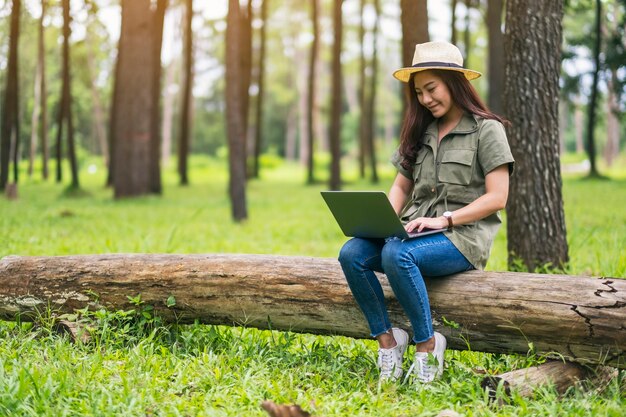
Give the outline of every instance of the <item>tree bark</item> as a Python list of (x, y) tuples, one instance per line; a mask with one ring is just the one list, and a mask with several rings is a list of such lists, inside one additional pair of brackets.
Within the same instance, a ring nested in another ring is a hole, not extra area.
[(267, 29), (268, 21), (267, 12), (269, 0), (261, 0), (261, 25), (259, 37), (260, 46), (259, 46), (258, 69), (258, 91), (255, 112), (255, 133), (252, 151), (251, 171), (250, 176), (254, 178), (259, 178), (260, 170), (260, 153), (262, 144), (263, 132), (263, 114), (265, 87), (265, 65)]
[(331, 152), (331, 158), (329, 187), (332, 191), (341, 189), (341, 168), (340, 164), (341, 152), (341, 143), (342, 95), (342, 74), (341, 55), (343, 34), (342, 11), (343, 0), (334, 0), (333, 5), (333, 20), (334, 40), (332, 50), (332, 70), (331, 95), (330, 118), (329, 137)]
[(62, 148), (63, 126), (67, 129), (67, 146), (68, 144), (67, 156), (70, 164), (71, 178), (71, 188), (75, 189), (79, 189), (78, 167), (75, 146), (72, 110), (71, 79), (69, 41), (71, 32), (70, 25), (70, 0), (62, 0), (63, 24), (62, 67), (62, 85), (58, 119), (57, 120), (56, 156), (57, 158), (57, 182), (62, 182)]
[(365, 4), (366, 0), (360, 0), (359, 19), (359, 26), (358, 30), (359, 44), (363, 46), (360, 48), (358, 80), (357, 90), (359, 113), (358, 146), (358, 156), (359, 172), (360, 178), (365, 178), (366, 172), (365, 168), (366, 162), (366, 127), (367, 122), (366, 105), (366, 75), (367, 69), (364, 44), (365, 34), (365, 24), (364, 20)]
[(504, 60), (504, 36), (502, 32), (502, 24), (503, 0), (488, 0), (487, 20), (489, 44), (488, 53), (488, 69), (489, 85), (488, 104), (491, 110), (498, 114), (503, 114), (503, 95), (505, 82), (503, 69), (505, 65)]
[[(200, 322), (212, 324), (235, 325), (364, 338), (370, 337), (367, 325), (348, 288), (336, 259), (263, 255), (200, 254), (196, 255), (153, 254), (114, 254), (52, 257), (31, 257), (9, 256), (0, 260), (0, 318), (10, 320), (19, 315), (23, 321), (35, 317), (33, 311), (48, 309), (62, 313), (84, 308), (128, 309), (132, 307), (127, 297), (139, 294), (166, 321), (182, 323)], [(597, 363), (626, 368), (626, 279), (503, 272), (471, 271), (442, 278), (426, 279), (435, 327), (447, 336), (449, 348), (504, 353), (525, 353), (551, 354), (584, 363)], [(401, 327), (411, 328), (385, 279), (381, 277), (392, 323)], [(177, 304), (169, 309), (165, 302), (172, 295)]]
[(574, 121), (575, 135), (576, 153), (580, 154), (584, 153), (584, 141), (583, 137), (584, 133), (584, 113), (582, 109), (582, 105), (578, 99), (574, 103)]
[(39, 25), (38, 42), (38, 60), (39, 64), (38, 69), (41, 75), (39, 96), (40, 100), (40, 114), (39, 135), (41, 139), (42, 165), (42, 176), (44, 180), (47, 180), (49, 175), (48, 163), (49, 159), (48, 138), (47, 105), (47, 91), (46, 72), (45, 49), (45, 38), (44, 33), (45, 29), (44, 24), (45, 12), (47, 8), (47, 0), (42, 0), (41, 3), (42, 13)]
[(429, 41), (428, 10), (426, 0), (401, 0), (402, 47), (402, 60), (403, 66), (407, 67), (411, 66), (416, 44)]
[(379, 29), (379, 20), (381, 11), (380, 4), (380, 0), (374, 0), (375, 20), (373, 31), (373, 47), (371, 61), (370, 65), (371, 69), (369, 79), (369, 85), (366, 112), (365, 112), (367, 121), (364, 140), (365, 148), (365, 153), (369, 161), (370, 169), (370, 179), (373, 184), (377, 184), (379, 180), (377, 168), (377, 162), (375, 141), (376, 121), (376, 105), (378, 77), (378, 46), (377, 48)]
[(615, 85), (618, 84), (617, 72), (611, 69), (607, 84), (606, 114), (607, 134), (607, 142), (605, 146), (604, 157), (608, 167), (612, 166), (615, 159), (619, 156), (620, 128), (620, 122), (619, 118), (620, 112), (620, 104), (617, 96), (615, 92)]
[(87, 31), (85, 39), (87, 46), (86, 58), (87, 60), (87, 69), (92, 100), (93, 122), (93, 133), (96, 137), (103, 160), (104, 165), (108, 167), (110, 158), (109, 145), (107, 137), (104, 112), (97, 83), (98, 73), (95, 56), (93, 52), (94, 45), (91, 41), (89, 31)]
[[(428, 25), (428, 13), (427, 0), (401, 0), (400, 4), (401, 10), (402, 42), (402, 63), (403, 67), (411, 67), (416, 44), (430, 41)], [(409, 99), (409, 94), (414, 94), (406, 88), (402, 88), (400, 93), (403, 101), (403, 110), (400, 114), (400, 118), (404, 120), (404, 114), (407, 108)]]
[(152, 13), (153, 17), (152, 40), (152, 63), (151, 67), (152, 77), (152, 84), (151, 88), (152, 102), (150, 120), (150, 158), (149, 162), (150, 176), (150, 192), (157, 194), (162, 194), (161, 168), (162, 114), (161, 108), (162, 86), (162, 63), (161, 58), (163, 38), (164, 19), (168, 5), (168, 0), (157, 0), (155, 9)]
[(113, 181), (115, 169), (115, 165), (117, 136), (117, 116), (121, 92), (120, 91), (120, 81), (121, 77), (120, 73), (121, 61), (120, 62), (122, 48), (124, 45), (122, 37), (118, 41), (117, 54), (114, 68), (114, 72), (110, 102), (109, 113), (109, 126), (108, 133), (109, 155), (110, 155), (106, 182), (106, 186), (113, 186)]
[(463, 48), (464, 66), (468, 68), (470, 67), (469, 60), (470, 56), (471, 44), (471, 12), (472, 4), (471, 0), (465, 0), (465, 22), (464, 35)]
[(561, 268), (568, 262), (568, 254), (559, 155), (558, 103), (563, 6), (562, 2), (546, 2), (539, 0), (510, 0), (507, 4), (505, 48), (505, 74), (507, 81), (505, 89), (505, 115), (513, 122), (507, 134), (516, 163), (515, 173), (511, 178), (510, 196), (507, 206), (507, 226), (509, 266), (514, 269), (522, 266), (530, 271), (540, 268)]
[(190, 109), (192, 102), (193, 55), (192, 51), (193, 45), (193, 34), (192, 30), (193, 10), (193, 5), (192, 0), (185, 0), (185, 23), (183, 73), (183, 94), (181, 100), (182, 107), (180, 123), (180, 137), (178, 143), (178, 168), (180, 185), (188, 185), (188, 160), (190, 137), (190, 126), (191, 122)]
[[(21, 0), (13, 0), (11, 15), (9, 49), (9, 53), (6, 76), (6, 86), (3, 107), (3, 111), (0, 135), (0, 190), (4, 190), (9, 179), (9, 168), (12, 160), (15, 161), (11, 153), (12, 147), (11, 142), (13, 136), (18, 142), (19, 136), (19, 127), (18, 62), (18, 41), (20, 30), (20, 20)], [(13, 147), (15, 154), (17, 151), (17, 146)], [(14, 181), (17, 182), (17, 178), (14, 173)]]
[(42, 53), (41, 43), (43, 40), (43, 21), (45, 9), (42, 4), (42, 9), (39, 26), (37, 64), (35, 73), (33, 101), (33, 110), (31, 120), (31, 128), (29, 152), (28, 164), (28, 168), (27, 172), (30, 179), (32, 177), (34, 170), (34, 164), (37, 152), (38, 138), (39, 129), (38, 125), (41, 111), (41, 88), (40, 88), (42, 80), (42, 63), (44, 59), (44, 55)]
[(458, 36), (456, 26), (456, 11), (458, 0), (451, 0), (451, 26), (450, 24), (451, 30), (451, 43), (455, 45), (457, 44)]
[(161, 166), (167, 166), (171, 157), (172, 139), (172, 130), (176, 95), (171, 91), (170, 86), (174, 84), (175, 80), (175, 74), (176, 60), (172, 60), (166, 67), (162, 121), (162, 131), (161, 136), (162, 140), (161, 149)]
[(150, 0), (122, 0), (122, 18), (118, 59), (118, 77), (115, 88), (116, 102), (114, 106), (115, 112), (113, 125), (115, 139), (112, 149), (114, 194), (116, 198), (138, 196), (150, 193), (150, 159), (151, 129), (152, 99), (152, 71), (146, 71), (145, 68), (152, 68), (152, 41), (151, 32), (153, 17), (150, 7)]
[(314, 132), (314, 115), (316, 111), (316, 102), (317, 96), (316, 91), (317, 75), (315, 69), (317, 65), (319, 50), (319, 0), (311, 0), (311, 18), (313, 37), (310, 51), (309, 64), (307, 102), (307, 120), (308, 140), (307, 144), (308, 148), (307, 157), (307, 184), (314, 184), (315, 181), (314, 166), (315, 137)]
[(245, 145), (248, 141), (249, 131), (250, 99), (249, 91), (252, 79), (252, 25), (253, 15), (252, 0), (247, 0), (245, 7), (240, 7), (240, 37), (238, 38), (240, 45), (240, 53), (239, 57), (241, 70), (240, 92), (241, 98), (241, 110), (242, 114), (241, 119), (243, 124), (244, 146), (245, 153), (243, 157), (247, 166), (248, 151)]
[(601, 63), (600, 61), (602, 34), (601, 22), (602, 16), (602, 7), (601, 0), (596, 0), (595, 5), (596, 3), (595, 35), (593, 52), (594, 62), (594, 66), (591, 90), (591, 95), (589, 99), (587, 114), (586, 143), (586, 149), (590, 165), (589, 177), (600, 177), (599, 173), (597, 169), (596, 160), (595, 130), (597, 111), (598, 91), (599, 77), (601, 69), (600, 67)]
[(242, 21), (239, 0), (229, 0), (226, 35), (226, 125), (229, 148), (229, 194), (231, 202), (232, 217), (236, 221), (243, 221), (248, 217), (246, 199), (246, 138), (243, 119), (241, 89), (243, 70), (240, 65), (240, 55), (242, 51), (239, 43), (241, 38), (242, 30), (241, 25)]

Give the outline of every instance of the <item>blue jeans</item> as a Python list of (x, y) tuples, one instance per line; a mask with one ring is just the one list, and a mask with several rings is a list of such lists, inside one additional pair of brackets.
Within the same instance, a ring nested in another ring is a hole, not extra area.
[(432, 277), (443, 276), (473, 269), (471, 264), (442, 232), (408, 240), (393, 238), (387, 240), (354, 238), (348, 241), (342, 248), (339, 255), (339, 261), (354, 297), (367, 320), (373, 337), (376, 337), (390, 330), (392, 326), (389, 320), (381, 285), (374, 271), (385, 273), (395, 295), (409, 319), (414, 331), (413, 341), (420, 344), (434, 336), (429, 299), (422, 275)]

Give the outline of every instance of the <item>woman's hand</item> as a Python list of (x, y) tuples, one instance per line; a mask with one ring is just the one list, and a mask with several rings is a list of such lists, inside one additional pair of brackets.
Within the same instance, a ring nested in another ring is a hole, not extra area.
[(415, 219), (409, 222), (405, 225), (405, 230), (408, 232), (421, 232), (424, 228), (433, 229), (442, 229), (448, 227), (448, 221), (445, 217), (441, 216), (436, 218), (420, 217)]

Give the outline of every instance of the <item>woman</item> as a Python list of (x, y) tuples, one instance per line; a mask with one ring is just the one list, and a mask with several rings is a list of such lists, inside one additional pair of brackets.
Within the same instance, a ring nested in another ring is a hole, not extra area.
[(429, 300), (422, 276), (438, 277), (473, 269), (484, 269), (496, 233), (501, 223), (498, 211), (505, 207), (508, 195), (509, 179), (514, 163), (507, 141), (502, 118), (490, 112), (480, 99), (469, 81), (480, 76), (478, 72), (463, 68), (463, 60), (458, 48), (446, 42), (431, 42), (416, 45), (412, 66), (394, 71), (394, 77), (409, 84), (411, 98), (402, 128), (399, 148), (392, 160), (398, 171), (389, 193), (389, 199), (409, 232), (426, 228), (447, 228), (445, 232), (412, 239), (351, 239), (342, 248), (339, 259), (350, 288), (370, 327), (371, 333), (379, 342), (378, 361), (381, 380), (395, 380), (402, 376), (403, 356), (409, 342), (408, 332), (390, 325), (382, 289), (374, 271), (384, 272), (398, 300), (411, 323), (415, 348), (414, 362), (408, 373), (424, 384), (430, 382), (442, 374), (446, 339), (442, 334), (433, 331)]

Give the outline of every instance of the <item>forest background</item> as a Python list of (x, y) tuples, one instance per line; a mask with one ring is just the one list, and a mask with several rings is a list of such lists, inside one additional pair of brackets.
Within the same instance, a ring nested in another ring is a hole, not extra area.
[[(197, 2), (193, 17), (192, 64), (187, 66), (185, 53), (186, 1), (171, 1), (165, 14), (162, 52), (161, 123), (161, 156), (164, 168), (177, 162), (171, 156), (178, 154), (183, 129), (189, 129), (188, 152), (224, 159), (228, 152), (225, 106), (225, 48), (227, 1)], [(251, 51), (247, 141), (252, 150), (256, 131), (260, 132), (260, 153), (266, 157), (307, 162), (307, 85), (309, 57), (313, 36), (310, 9), (299, 2), (272, 2), (250, 1)], [(374, 3), (345, 0), (342, 8), (343, 34), (342, 59), (343, 75), (341, 141), (341, 154), (350, 163), (360, 158), (359, 124), (369, 92), (367, 84), (369, 76), (376, 75), (373, 122), (378, 159), (384, 163), (396, 145), (403, 107), (401, 86), (389, 74), (402, 65), (402, 36), (400, 4), (386, 1), (376, 9)], [(120, 5), (112, 0), (82, 1), (71, 1), (70, 52), (72, 114), (77, 157), (82, 170), (95, 169), (86, 159), (94, 155), (109, 159), (108, 131), (111, 125), (110, 113), (121, 16)], [(44, 101), (47, 107), (46, 136), (54, 139), (58, 131), (62, 84), (62, 38), (63, 20), (61, 2), (49, 2), (42, 23), (40, 0), (23, 1), (19, 42), (19, 160), (37, 164), (28, 175), (42, 176), (41, 108), (35, 94), (38, 70), (38, 33), (40, 23), (44, 25), (46, 96)], [(579, 170), (591, 163), (585, 138), (593, 87), (596, 4), (592, 1), (577, 0), (565, 2), (560, 109), (560, 148), (570, 169), (572, 162), (580, 163)], [(602, 1), (601, 18), (602, 43), (594, 140), (602, 163), (609, 168), (615, 161), (624, 145), (624, 96), (619, 94), (624, 78), (624, 64), (617, 62), (624, 50), (624, 4), (619, 1)], [(466, 65), (486, 74), (473, 84), (495, 110), (502, 112), (502, 105), (490, 99), (489, 82), (492, 77), (487, 66), (488, 49), (487, 2), (473, 1), (429, 2), (430, 40), (454, 40), (464, 53)], [(313, 115), (316, 155), (322, 165), (329, 152), (330, 64), (333, 41), (332, 2), (322, 1), (318, 5), (319, 42)], [(4, 0), (0, 4), (0, 85), (5, 92), (12, 2)], [(181, 123), (187, 68), (192, 76), (188, 127)], [(260, 96), (261, 32), (264, 27), (263, 90)], [(54, 155), (55, 141), (48, 140), (46, 155)], [(254, 105), (261, 103), (262, 115), (259, 122)], [(326, 169), (317, 171), (320, 179), (327, 177)], [(262, 6), (267, 8), (263, 19)]]
[[(575, 0), (563, 2), (563, 36), (553, 57), (559, 63), (558, 95), (531, 86), (542, 77), (518, 77), (497, 89), (490, 86), (506, 65), (501, 61), (492, 70), (491, 57), (505, 58), (502, 49), (492, 53), (491, 30), (504, 34), (505, 14), (503, 1), (250, 1), (82, 1), (0, 0), (0, 106), (3, 146), (0, 150), (7, 198), (0, 198), (0, 255), (52, 255), (119, 252), (235, 252), (334, 257), (344, 239), (318, 194), (328, 188), (388, 189), (394, 174), (388, 160), (396, 146), (404, 103), (402, 85), (389, 75), (406, 61), (404, 38), (454, 41), (466, 57), (466, 65), (485, 74), (473, 84), (493, 109), (504, 114), (503, 95), (512, 88), (526, 95), (524, 106), (531, 113), (559, 96), (559, 108), (553, 125), (558, 133), (539, 137), (529, 118), (517, 127), (528, 131), (524, 141), (539, 146), (518, 155), (517, 181), (528, 180), (533, 189), (557, 189), (556, 212), (565, 205), (568, 222), (538, 235), (558, 235), (569, 244), (544, 259), (521, 266), (510, 254), (507, 241), (525, 242), (549, 252), (531, 233), (532, 222), (522, 217), (523, 232), (499, 231), (488, 269), (528, 269), (620, 277), (626, 276), (625, 154), (624, 149), (625, 1)], [(128, 311), (84, 313), (94, 327), (93, 344), (72, 344), (52, 332), (52, 318), (42, 316), (39, 325), (0, 321), (0, 415), (263, 415), (258, 405), (264, 399), (298, 403), (320, 415), (432, 415), (446, 407), (468, 415), (624, 415), (624, 372), (605, 390), (572, 390), (564, 397), (551, 388), (541, 388), (530, 398), (517, 397), (501, 408), (493, 408), (478, 384), (484, 372), (502, 372), (542, 363), (546, 357), (533, 355), (531, 342), (528, 356), (448, 351), (445, 378), (428, 390), (417, 391), (407, 383), (377, 391), (372, 341), (217, 326), (162, 326), (137, 296), (130, 295)], [(117, 76), (123, 8), (139, 28), (163, 26), (159, 64), (151, 65), (154, 30), (129, 34), (145, 41), (135, 44), (125, 78)], [(151, 150), (120, 149), (116, 133), (131, 125), (158, 136), (158, 181), (146, 174), (154, 168)], [(228, 90), (228, 44), (238, 46), (239, 68), (249, 69), (249, 85), (237, 94)], [(115, 91), (122, 79), (129, 98), (161, 106), (115, 111)], [(21, 4), (16, 78), (11, 78), (11, 32), (15, 3)], [(333, 57), (337, 36), (337, 3), (343, 31), (340, 90), (335, 90)], [(523, 163), (538, 153), (550, 154), (557, 148), (557, 166), (542, 167), (539, 173), (524, 171)], [(250, 105), (236, 126), (229, 124), (228, 100), (236, 96)], [(506, 4), (527, 6), (538, 15), (559, 2), (509, 0)], [(160, 72), (157, 98), (134, 87), (152, 79), (156, 66)], [(240, 42), (227, 42), (234, 4), (238, 4), (237, 21)], [(232, 188), (233, 166), (245, 161), (241, 189)], [(310, 69), (315, 29), (316, 22), (319, 43), (313, 73)], [(401, 21), (411, 5), (409, 25), (422, 33), (405, 33)], [(544, 212), (553, 201), (539, 200), (532, 210)], [(542, 39), (541, 21), (527, 39)], [(11, 93), (18, 97), (14, 120), (6, 116), (12, 113)], [(531, 78), (528, 91), (511, 82)], [(232, 135), (245, 138), (233, 152)], [(307, 82), (315, 78), (312, 97)], [(15, 119), (20, 129), (6, 129)], [(549, 27), (558, 26), (545, 15)]]

